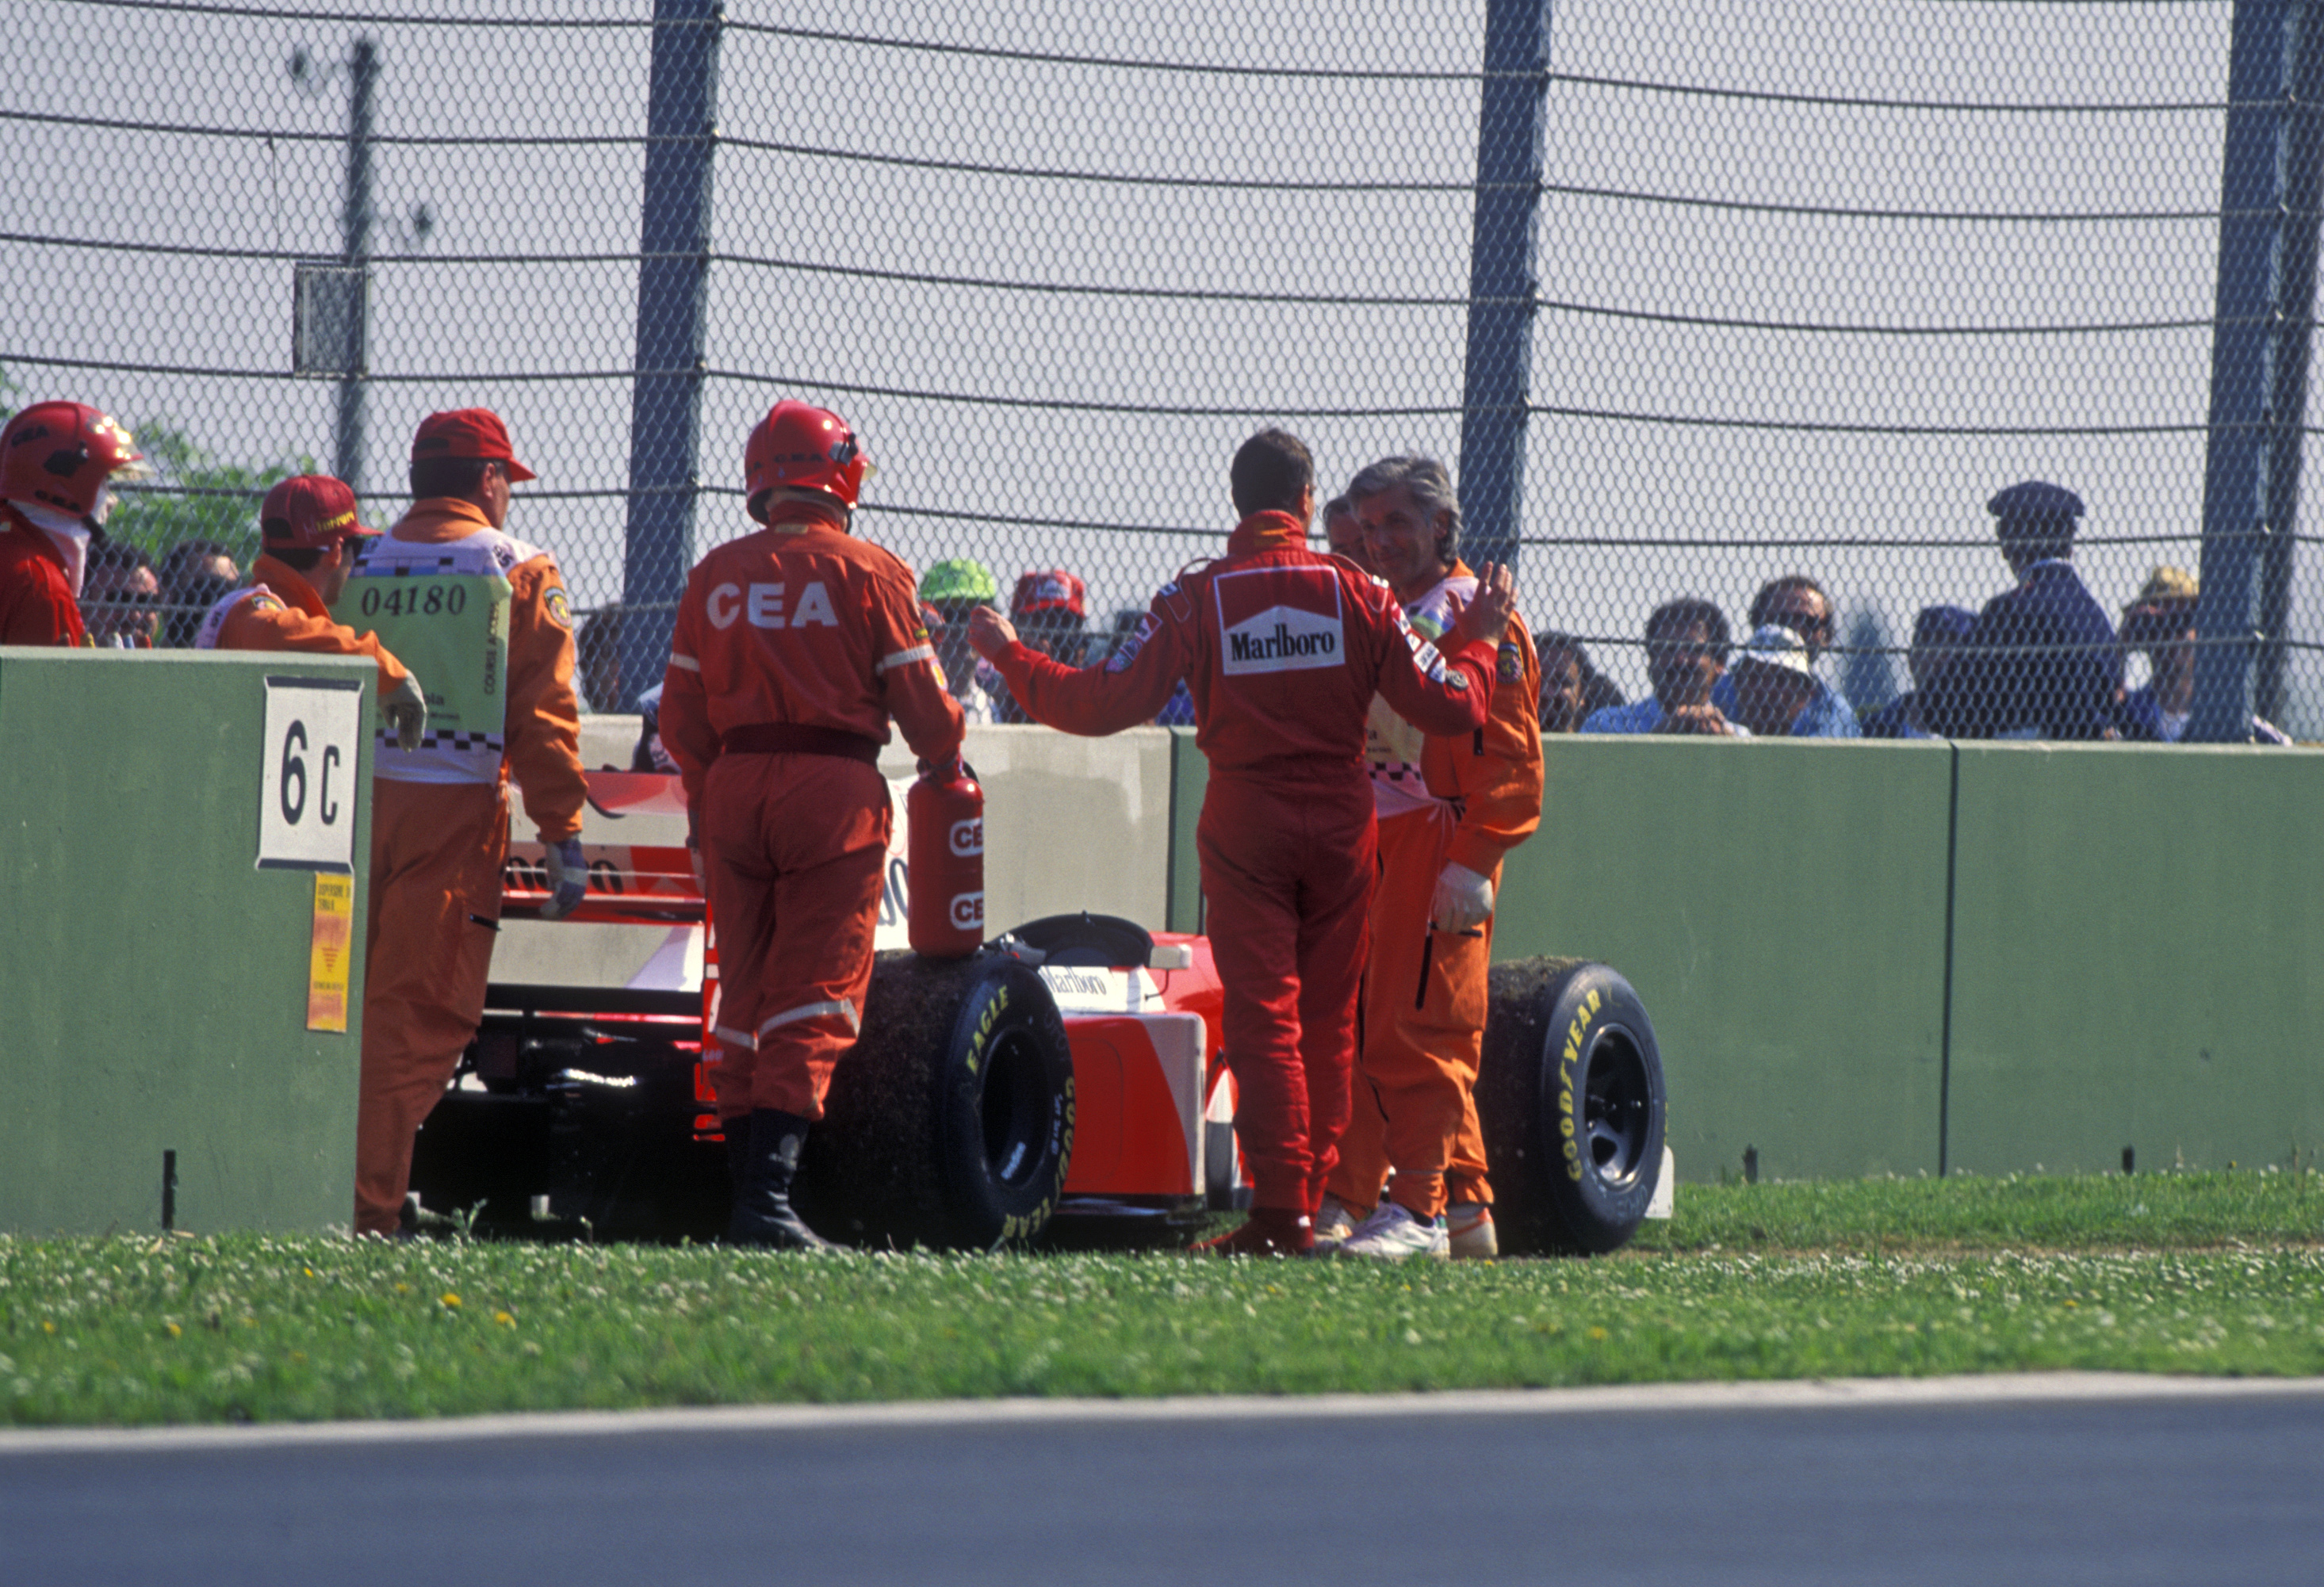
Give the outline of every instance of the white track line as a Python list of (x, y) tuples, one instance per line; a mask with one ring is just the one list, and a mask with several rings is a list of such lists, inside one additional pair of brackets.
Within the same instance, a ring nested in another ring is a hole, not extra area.
[(124, 1428), (0, 1429), (0, 1455), (222, 1450), (705, 1432), (772, 1432), (1054, 1423), (1130, 1423), (1840, 1408), (2324, 1397), (2324, 1378), (2241, 1379), (2062, 1371), (1945, 1377), (1663, 1384), (1390, 1395), (1233, 1396), (1130, 1399), (1014, 1399), (816, 1406), (784, 1405), (506, 1414), (437, 1419)]

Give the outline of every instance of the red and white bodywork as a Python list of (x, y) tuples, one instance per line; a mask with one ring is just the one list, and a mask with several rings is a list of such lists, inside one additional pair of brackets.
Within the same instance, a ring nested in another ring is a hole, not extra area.
[[(1075, 1122), (1063, 1214), (1166, 1210), (1231, 1199), (1245, 1183), (1232, 1131), (1235, 1091), (1221, 1054), (1221, 986), (1206, 938), (1158, 933), (1148, 965), (1091, 967), (1042, 964), (1038, 968), (1063, 1014), (1074, 1065)], [(584, 834), (590, 889), (571, 921), (669, 927), (664, 945), (628, 983), (632, 990), (701, 991), (705, 1025), (715, 1021), (717, 989), (715, 937), (685, 847), (594, 842)], [(677, 776), (652, 773), (591, 772), (589, 802), (600, 816), (684, 815), (684, 797)], [(897, 813), (876, 943), (881, 949), (906, 948), (909, 895), (908, 780), (891, 780)], [(530, 914), (546, 896), (544, 861), (539, 843), (511, 842), (503, 909), (512, 919)], [(715, 1138), (718, 1130), (707, 1074), (697, 1069), (695, 1095), (705, 1103), (696, 1134)]]

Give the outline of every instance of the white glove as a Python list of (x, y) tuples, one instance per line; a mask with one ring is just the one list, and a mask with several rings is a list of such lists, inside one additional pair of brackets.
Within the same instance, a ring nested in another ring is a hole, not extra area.
[(1480, 926), (1493, 915), (1494, 888), (1490, 879), (1457, 863), (1448, 862), (1437, 880), (1430, 909), (1430, 921), (1437, 929), (1452, 931), (1470, 931)]
[(540, 918), (550, 921), (559, 920), (571, 913), (582, 902), (586, 890), (588, 872), (581, 844), (577, 837), (546, 844), (546, 867), (551, 897), (540, 906)]
[(390, 724), (399, 748), (406, 752), (417, 750), (424, 737), (429, 715), (423, 692), (416, 677), (409, 675), (382, 702), (382, 709)]

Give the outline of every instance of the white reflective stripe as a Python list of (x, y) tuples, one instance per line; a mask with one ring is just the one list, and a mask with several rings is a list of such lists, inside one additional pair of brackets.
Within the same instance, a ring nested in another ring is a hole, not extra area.
[(826, 1000), (786, 1010), (760, 1023), (757, 1034), (761, 1041), (770, 1031), (790, 1023), (834, 1015), (844, 1017), (851, 1032), (860, 1029), (858, 1017), (853, 1003), (847, 1000)]
[(891, 668), (925, 661), (933, 661), (936, 654), (933, 645), (923, 645), (910, 649), (891, 654), (880, 661), (875, 670), (883, 673)]
[(701, 670), (699, 662), (696, 658), (673, 651), (669, 657), (669, 664), (681, 668), (697, 672)]
[(719, 1025), (713, 1025), (712, 1034), (726, 1045), (743, 1050), (752, 1050), (755, 1049), (755, 1041), (751, 1033)]

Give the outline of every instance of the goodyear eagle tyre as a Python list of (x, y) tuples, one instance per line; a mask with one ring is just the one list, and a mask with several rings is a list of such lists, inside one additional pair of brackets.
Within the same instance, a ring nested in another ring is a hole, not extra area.
[(1494, 1191), (1496, 1227), (1504, 1252), (1604, 1252), (1625, 1244), (1643, 1220), (1659, 1174), (1665, 1130), (1665, 1094), (1656, 1043), (1644, 1007), (1628, 981), (1605, 964), (1572, 959), (1536, 959), (1496, 965), (1490, 972), (1490, 1001), (1476, 1097)]
[(835, 1067), (822, 1123), (809, 1134), (796, 1195), (803, 1217), (822, 1234), (861, 1245), (985, 1250), (1035, 1241), (1056, 1211), (1068, 1168), (1074, 1120), (1072, 1060), (1065, 1027), (1047, 985), (1020, 960), (985, 951), (964, 959), (934, 960), (906, 953), (882, 955), (875, 968), (859, 1041)]

